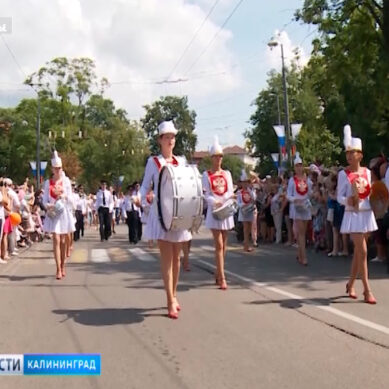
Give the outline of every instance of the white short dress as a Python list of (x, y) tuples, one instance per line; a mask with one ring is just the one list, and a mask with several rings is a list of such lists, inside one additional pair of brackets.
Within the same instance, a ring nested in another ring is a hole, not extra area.
[(46, 207), (49, 204), (55, 204), (57, 200), (55, 193), (55, 187), (57, 186), (62, 187), (64, 198), (61, 200), (64, 206), (62, 213), (53, 218), (46, 215), (43, 226), (43, 231), (47, 233), (65, 234), (70, 233), (75, 231), (75, 221), (71, 210), (73, 207), (73, 196), (70, 181), (67, 177), (63, 175), (60, 180), (55, 183), (51, 180), (46, 180), (44, 186), (43, 203)]
[[(163, 156), (159, 155), (154, 157), (149, 157), (146, 166), (143, 180), (140, 191), (141, 195), (141, 202), (145, 204), (147, 194), (153, 182), (153, 189), (154, 187), (155, 200), (150, 208), (150, 210), (145, 227), (143, 235), (143, 238), (147, 240), (162, 240), (172, 242), (185, 242), (192, 239), (192, 235), (188, 230), (168, 231), (164, 230), (160, 222), (157, 207), (159, 175), (160, 171), (167, 163)], [(186, 164), (186, 161), (184, 157), (179, 157), (173, 156), (173, 165), (181, 166)]]
[(205, 199), (207, 203), (207, 212), (205, 222), (205, 226), (210, 229), (221, 230), (231, 230), (234, 226), (234, 217), (230, 216), (222, 220), (215, 219), (212, 213), (215, 202), (219, 202), (223, 204), (234, 195), (232, 177), (230, 172), (226, 170), (222, 170), (222, 172), (217, 174), (213, 174), (209, 171), (204, 171), (202, 178), (202, 182)]
[[(238, 221), (241, 222), (253, 222), (254, 218), (255, 202), (255, 192), (251, 189), (247, 188), (249, 189), (242, 189), (238, 191), (237, 200), (239, 208)], [(252, 212), (248, 213), (243, 213), (242, 211), (242, 207), (250, 205), (254, 206), (253, 207)]]
[[(294, 176), (289, 179), (287, 190), (287, 198), (290, 203), (289, 211), (289, 215), (290, 219), (297, 220), (311, 220), (312, 218), (311, 208), (310, 204), (309, 199), (312, 193), (312, 181), (308, 178), (299, 179), (297, 176)], [(295, 205), (297, 201), (299, 204)]]
[[(378, 229), (374, 214), (371, 208), (369, 199), (371, 191), (371, 175), (370, 170), (366, 168), (362, 168), (359, 173), (352, 172), (346, 169), (339, 172), (338, 176), (337, 195), (337, 201), (341, 204), (345, 206), (345, 210), (341, 226), (340, 232), (345, 234), (350, 233), (367, 233)], [(351, 206), (347, 205), (347, 198), (352, 196), (352, 183), (355, 182), (359, 193), (359, 208), (357, 210)]]

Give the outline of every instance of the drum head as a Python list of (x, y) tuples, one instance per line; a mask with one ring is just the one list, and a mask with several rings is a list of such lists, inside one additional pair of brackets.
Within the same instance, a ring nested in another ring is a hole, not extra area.
[(164, 166), (161, 171), (159, 176), (158, 193), (158, 209), (159, 217), (162, 227), (167, 231), (169, 231), (171, 227), (173, 218), (173, 181), (171, 171), (168, 166)]

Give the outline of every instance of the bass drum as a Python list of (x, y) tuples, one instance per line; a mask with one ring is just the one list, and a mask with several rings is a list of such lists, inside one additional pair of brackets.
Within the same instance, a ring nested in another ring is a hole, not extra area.
[(165, 231), (190, 230), (197, 232), (202, 222), (203, 204), (203, 193), (201, 177), (196, 165), (176, 166), (168, 165), (163, 167), (159, 175), (158, 194), (158, 211), (161, 224)]

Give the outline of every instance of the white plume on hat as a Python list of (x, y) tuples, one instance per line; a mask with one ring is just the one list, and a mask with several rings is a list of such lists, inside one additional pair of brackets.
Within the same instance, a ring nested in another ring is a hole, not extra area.
[(212, 146), (210, 147), (209, 152), (211, 156), (218, 155), (223, 155), (223, 149), (219, 142), (218, 136), (216, 134), (214, 137), (214, 142)]
[(295, 166), (297, 164), (302, 164), (303, 162), (300, 156), (300, 153), (298, 152), (296, 152), (296, 156), (295, 157), (294, 162)]
[(174, 125), (173, 121), (162, 121), (158, 126), (158, 135), (160, 136), (167, 133), (177, 134), (178, 131), (177, 130)]
[(345, 151), (349, 151), (353, 150), (362, 151), (362, 142), (360, 138), (354, 138), (352, 137), (351, 128), (348, 124), (344, 126), (344, 141)]
[(247, 173), (246, 173), (245, 169), (242, 169), (240, 179), (240, 181), (248, 181)]
[(56, 150), (54, 150), (52, 160), (51, 158), (51, 163), (52, 167), (62, 167), (62, 161), (58, 154)]

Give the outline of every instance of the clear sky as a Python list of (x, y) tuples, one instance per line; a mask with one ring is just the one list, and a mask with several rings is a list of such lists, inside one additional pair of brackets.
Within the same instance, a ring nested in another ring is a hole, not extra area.
[(279, 47), (270, 51), (267, 44), (271, 37), (277, 34), (284, 47), (286, 60), (291, 59), (293, 47), (301, 47), (301, 64), (305, 64), (309, 57), (311, 41), (315, 34), (314, 28), (292, 21), (296, 9), (302, 6), (304, 0), (124, 0), (2, 0), (1, 17), (12, 17), (12, 33), (1, 35), (0, 46), (0, 106), (14, 106), (21, 98), (34, 96), (22, 83), (25, 77), (52, 59), (59, 56), (73, 57), (88, 56), (96, 62), (98, 77), (106, 76), (112, 84), (105, 94), (114, 101), (116, 106), (127, 110), (130, 119), (139, 119), (144, 113), (143, 106), (166, 94), (187, 95), (190, 107), (197, 113), (198, 150), (204, 150), (212, 143), (213, 135), (217, 133), (223, 145), (244, 145), (243, 131), (249, 127), (249, 119), (255, 108), (251, 104), (260, 90), (266, 86), (267, 73), (273, 68), (280, 70), (281, 54)]

